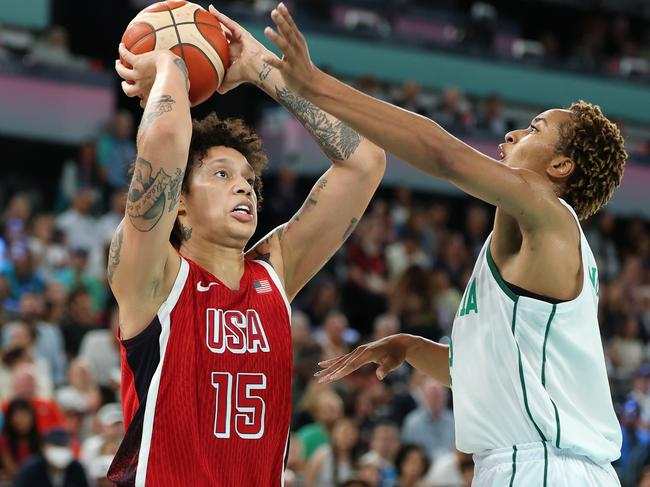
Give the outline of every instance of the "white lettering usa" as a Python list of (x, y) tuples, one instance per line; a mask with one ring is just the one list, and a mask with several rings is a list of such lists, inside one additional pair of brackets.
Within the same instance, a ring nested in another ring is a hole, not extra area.
[(249, 309), (244, 313), (240, 311), (210, 308), (206, 309), (206, 324), (207, 328), (206, 339), (208, 348), (215, 353), (222, 353), (229, 351), (236, 354), (266, 352), (270, 351), (269, 345), (266, 336), (260, 317), (255, 310)]

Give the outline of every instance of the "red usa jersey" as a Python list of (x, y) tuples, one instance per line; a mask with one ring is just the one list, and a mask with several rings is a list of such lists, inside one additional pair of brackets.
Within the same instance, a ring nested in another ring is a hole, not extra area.
[(171, 292), (150, 325), (136, 337), (122, 341), (122, 397), (126, 429), (126, 435), (109, 471), (108, 478), (119, 486), (213, 486), (218, 487), (281, 486), (290, 424), (291, 404), (292, 346), (290, 328), (290, 307), (277, 275), (270, 265), (261, 261), (246, 261), (239, 290), (231, 290), (210, 273), (192, 261), (181, 257), (181, 266)]

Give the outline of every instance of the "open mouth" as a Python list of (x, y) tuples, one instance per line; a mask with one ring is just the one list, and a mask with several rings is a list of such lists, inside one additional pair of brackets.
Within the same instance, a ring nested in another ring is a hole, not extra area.
[(245, 204), (241, 204), (237, 206), (231, 211), (241, 213), (248, 215), (252, 215), (252, 211), (250, 206)]

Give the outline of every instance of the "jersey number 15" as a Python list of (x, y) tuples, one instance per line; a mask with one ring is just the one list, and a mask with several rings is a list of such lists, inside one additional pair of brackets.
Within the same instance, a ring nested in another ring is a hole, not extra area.
[(237, 435), (244, 439), (260, 439), (264, 433), (265, 411), (265, 402), (260, 396), (256, 395), (256, 391), (266, 389), (266, 375), (259, 373), (238, 373), (236, 377), (235, 389), (233, 393), (233, 375), (228, 372), (212, 372), (212, 384), (216, 391), (216, 402), (214, 428), (214, 435), (218, 438), (231, 438), (231, 432), (233, 402), (235, 407), (234, 428)]

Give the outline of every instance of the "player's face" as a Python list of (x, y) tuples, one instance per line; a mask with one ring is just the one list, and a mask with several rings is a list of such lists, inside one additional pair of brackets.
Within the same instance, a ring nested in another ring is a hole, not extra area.
[(560, 138), (560, 126), (570, 120), (570, 111), (561, 109), (553, 109), (544, 112), (535, 117), (526, 129), (517, 130), (507, 133), (505, 137), (506, 143), (499, 145), (502, 157), (501, 161), (510, 167), (530, 169), (541, 174), (545, 174), (548, 167), (559, 156), (556, 149)]
[(209, 148), (201, 164), (192, 170), (189, 193), (183, 195), (183, 206), (186, 216), (183, 223), (191, 227), (194, 235), (201, 234), (206, 240), (228, 245), (245, 245), (254, 233), (257, 222), (257, 198), (254, 190), (255, 174), (245, 157), (235, 149), (222, 146)]

